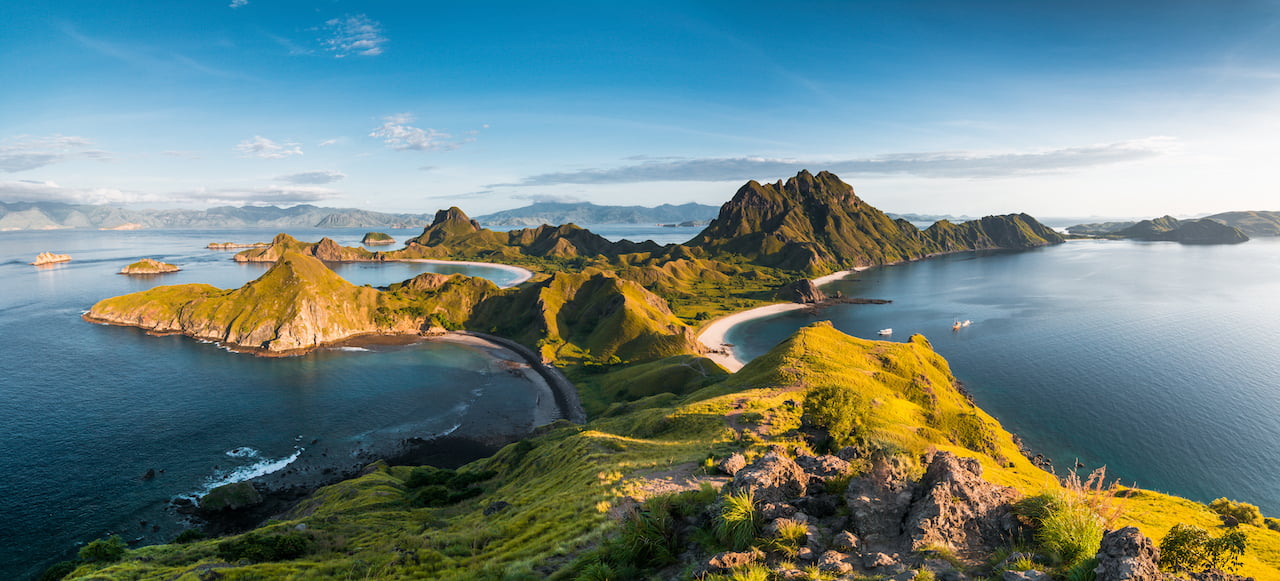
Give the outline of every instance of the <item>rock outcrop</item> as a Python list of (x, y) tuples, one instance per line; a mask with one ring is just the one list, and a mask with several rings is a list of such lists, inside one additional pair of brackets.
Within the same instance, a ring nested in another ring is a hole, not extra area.
[(1010, 509), (1011, 504), (1021, 495), (1013, 489), (994, 485), (982, 479), (982, 466), (976, 458), (960, 458), (950, 452), (939, 452), (934, 455), (923, 478), (919, 481), (905, 520), (904, 531), (910, 536), (912, 549), (933, 545), (945, 545), (953, 548), (961, 555), (978, 555), (987, 553), (1021, 528)]
[(828, 298), (818, 287), (813, 280), (807, 279), (802, 279), (796, 281), (787, 287), (785, 294), (788, 299), (796, 303), (807, 304), (820, 303)]
[(1145, 536), (1136, 527), (1126, 527), (1121, 529), (1105, 533), (1097, 556), (1098, 564), (1095, 569), (1096, 581), (1162, 581), (1163, 575), (1159, 569), (1159, 550), (1151, 540)]
[(175, 272), (181, 270), (178, 266), (149, 258), (144, 258), (139, 261), (126, 266), (121, 270), (120, 274), (131, 275), (151, 275)]
[(37, 255), (34, 261), (29, 264), (39, 266), (70, 261), (71, 257), (65, 254), (56, 254), (49, 252), (43, 252)]
[(758, 503), (778, 503), (787, 502), (806, 495), (809, 477), (801, 467), (793, 460), (776, 452), (770, 452), (746, 467), (737, 471), (728, 489), (733, 492), (750, 492)]

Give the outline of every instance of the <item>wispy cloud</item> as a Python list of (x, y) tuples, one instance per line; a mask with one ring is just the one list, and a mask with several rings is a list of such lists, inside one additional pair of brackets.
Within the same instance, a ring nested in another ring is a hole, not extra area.
[(430, 128), (425, 129), (409, 125), (416, 118), (410, 114), (396, 114), (384, 118), (384, 124), (373, 130), (368, 136), (381, 139), (393, 149), (400, 150), (429, 151), (437, 150), (444, 151), (456, 149), (463, 144), (475, 140), (471, 138), (460, 141), (453, 141), (453, 135)]
[(91, 141), (83, 137), (56, 135), (45, 137), (35, 137), (22, 135), (0, 142), (0, 171), (11, 173), (35, 169), (57, 163), (83, 159), (108, 160), (112, 157), (109, 152), (93, 148)]
[(337, 171), (325, 170), (320, 171), (316, 171), (296, 173), (277, 177), (276, 180), (293, 184), (308, 185), (317, 185), (337, 182), (345, 179), (346, 174)]
[(231, 0), (229, 7), (234, 9), (235, 8), (239, 8), (245, 6), (249, 4), (249, 0)]
[(383, 46), (389, 40), (383, 35), (380, 23), (362, 14), (350, 15), (325, 21), (324, 29), (329, 35), (321, 40), (321, 44), (337, 58), (344, 58), (351, 55), (366, 56), (375, 56), (383, 53)]
[(529, 200), (533, 203), (576, 203), (583, 202), (583, 199), (570, 195), (546, 194), (530, 194), (526, 195), (516, 195), (512, 198)]
[(176, 192), (168, 196), (169, 201), (178, 202), (211, 204), (216, 203), (236, 203), (250, 205), (273, 204), (283, 204), (287, 205), (319, 201), (340, 196), (340, 192), (327, 188), (308, 186), (282, 186), (273, 185), (261, 187), (206, 189), (183, 192)]
[(290, 142), (279, 143), (261, 136), (256, 136), (251, 139), (246, 139), (233, 148), (240, 153), (242, 157), (255, 157), (265, 159), (278, 159), (285, 158), (295, 155), (303, 155), (300, 143)]
[(1027, 152), (980, 152), (958, 151), (886, 154), (862, 159), (785, 159), (758, 157), (658, 159), (620, 167), (540, 174), (528, 177), (516, 183), (496, 184), (489, 186), (539, 186), (569, 184), (609, 184), (660, 181), (731, 181), (749, 179), (774, 179), (795, 173), (803, 169), (826, 170), (849, 175), (909, 175), (928, 178), (995, 178), (1074, 171), (1105, 165), (1144, 160), (1168, 154), (1177, 148), (1177, 140), (1167, 137), (1153, 137), (1121, 142)]
[(165, 156), (179, 158), (196, 160), (202, 157), (196, 152), (177, 150), (166, 150), (159, 153)]
[(159, 197), (145, 193), (128, 191), (111, 188), (92, 188), (84, 189), (63, 187), (53, 181), (20, 180), (16, 181), (0, 181), (0, 201), (11, 202), (57, 202), (77, 204), (138, 203), (162, 201)]
[(340, 143), (346, 139), (344, 138), (333, 138), (331, 139), (323, 140), (316, 145), (319, 147), (327, 147), (335, 145)]
[(226, 71), (211, 67), (193, 59), (174, 52), (147, 46), (117, 42), (87, 36), (79, 32), (75, 27), (65, 23), (60, 25), (62, 32), (83, 46), (101, 55), (119, 60), (132, 66), (147, 70), (155, 74), (188, 76), (193, 71), (215, 76), (223, 77), (242, 78), (241, 74)]

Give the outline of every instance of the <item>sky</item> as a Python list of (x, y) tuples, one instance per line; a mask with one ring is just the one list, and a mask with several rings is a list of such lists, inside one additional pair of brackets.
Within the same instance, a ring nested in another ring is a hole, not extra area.
[(886, 211), (980, 215), (1024, 211), (1039, 216), (1185, 216), (1246, 209), (1280, 210), (1274, 177), (1280, 146), (1280, 2), (1241, 0), (930, 2), (585, 1), (581, 2), (188, 0), (159, 2), (40, 0), (0, 3), (0, 201), (56, 201), (154, 207), (311, 204), (420, 214), (457, 204), (472, 216), (540, 201), (589, 201), (601, 204), (724, 203), (746, 180), (777, 181), (803, 170), (836, 172), (866, 201)]

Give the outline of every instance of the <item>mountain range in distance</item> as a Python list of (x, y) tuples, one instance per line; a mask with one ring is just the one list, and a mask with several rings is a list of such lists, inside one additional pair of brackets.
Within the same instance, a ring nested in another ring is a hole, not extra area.
[[(1179, 231), (1187, 232), (1190, 236), (1211, 234), (1217, 239), (1223, 239), (1229, 242), (1243, 242), (1249, 237), (1269, 237), (1280, 236), (1280, 211), (1232, 211), (1207, 216), (1199, 220), (1179, 220), (1169, 216), (1139, 221), (1119, 221), (1079, 224), (1067, 227), (1067, 231), (1072, 235), (1121, 238), (1132, 238), (1146, 240), (1177, 240)], [(1247, 237), (1242, 239), (1225, 229), (1215, 228), (1203, 222), (1207, 220), (1237, 231)]]
[(82, 205), (53, 202), (0, 202), (0, 231), (66, 229), (74, 228), (116, 230), (156, 229), (293, 228), (420, 228), (431, 222), (432, 214), (383, 213), (351, 208), (328, 208), (302, 204), (285, 208), (273, 206), (216, 207), (203, 210), (181, 209), (132, 209), (108, 205)]

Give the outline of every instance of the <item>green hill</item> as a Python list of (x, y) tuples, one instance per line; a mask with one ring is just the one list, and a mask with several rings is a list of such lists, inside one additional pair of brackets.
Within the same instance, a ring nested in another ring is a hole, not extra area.
[(326, 237), (315, 243), (300, 242), (287, 234), (279, 233), (269, 246), (248, 249), (235, 254), (233, 258), (238, 262), (275, 262), (287, 252), (294, 252), (314, 257), (324, 261), (337, 262), (365, 261), (378, 260), (378, 255), (362, 248), (344, 247)]
[(1280, 236), (1280, 212), (1274, 211), (1235, 211), (1211, 215), (1206, 218), (1240, 229), (1245, 234), (1252, 237)]
[(656, 251), (662, 247), (650, 241), (637, 243), (625, 240), (613, 242), (575, 225), (548, 226), (499, 232), (482, 228), (477, 221), (468, 218), (462, 210), (453, 207), (436, 213), (434, 221), (420, 235), (407, 241), (405, 250), (387, 253), (387, 258), (454, 258), (508, 260), (530, 257), (561, 259), (598, 256), (612, 257), (621, 254)]
[(1115, 231), (1113, 236), (1123, 238), (1152, 241), (1174, 241), (1187, 244), (1232, 244), (1248, 241), (1248, 237), (1239, 229), (1211, 219), (1204, 219), (1180, 221), (1168, 215), (1162, 217), (1138, 222), (1132, 226)]

